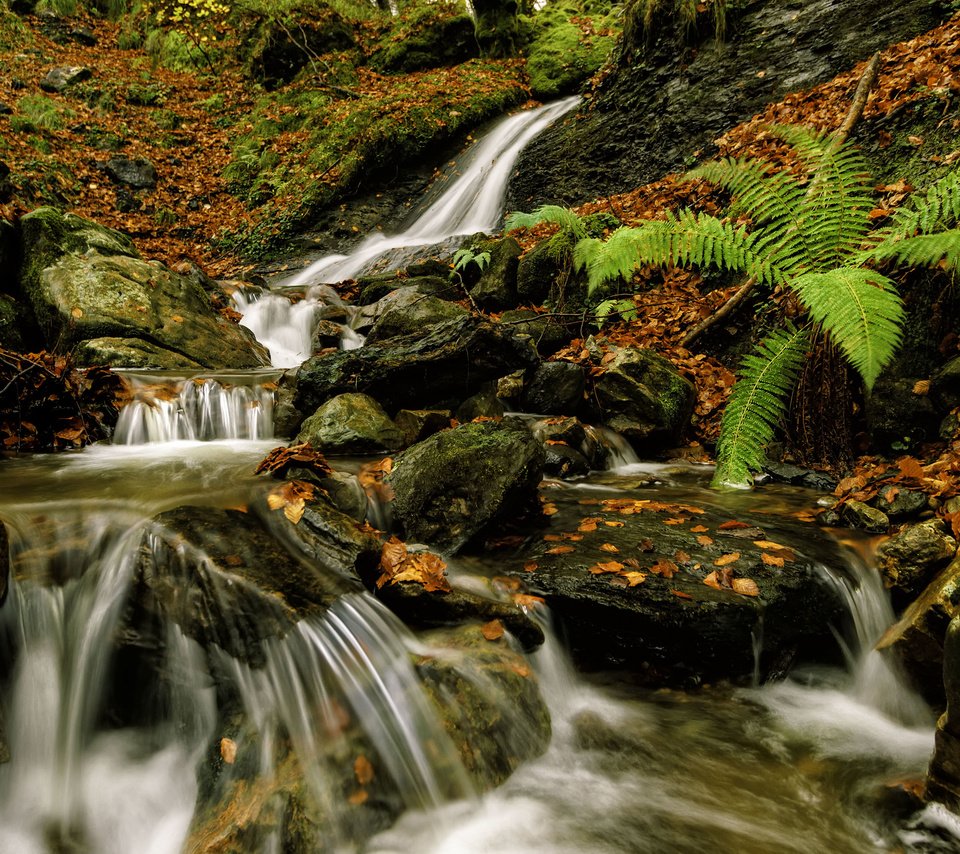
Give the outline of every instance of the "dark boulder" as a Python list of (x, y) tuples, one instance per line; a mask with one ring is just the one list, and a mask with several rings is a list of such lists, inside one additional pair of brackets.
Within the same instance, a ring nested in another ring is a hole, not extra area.
[(376, 303), (376, 319), (367, 336), (367, 344), (373, 344), (389, 338), (419, 333), (437, 324), (467, 316), (469, 312), (455, 304), (421, 292), (418, 287), (404, 287), (390, 293)]
[(924, 522), (906, 527), (877, 548), (877, 565), (884, 577), (885, 586), (890, 589), (894, 606), (899, 610), (916, 598), (940, 570), (955, 556), (957, 544), (941, 519), (931, 519)]
[(402, 446), (403, 435), (376, 400), (367, 395), (359, 393), (346, 393), (335, 397), (323, 404), (303, 422), (294, 444), (308, 443), (314, 448), (335, 454), (356, 453), (370, 453), (387, 450), (395, 450)]
[(158, 176), (156, 168), (150, 160), (144, 157), (136, 157), (114, 156), (101, 165), (103, 169), (111, 179), (117, 183), (136, 189), (153, 189), (156, 185)]
[(943, 659), (943, 681), (946, 698), (946, 713), (938, 720), (934, 753), (928, 772), (925, 795), (927, 799), (944, 804), (956, 812), (960, 807), (960, 617), (955, 617), (949, 624), (944, 642)]
[(419, 334), (394, 338), (384, 343), (309, 359), (301, 367), (297, 376), (296, 406), (302, 411), (311, 411), (328, 399), (338, 394), (357, 391), (371, 395), (389, 410), (404, 408), (449, 408), (450, 404), (456, 405), (479, 390), (484, 384), (516, 370), (530, 368), (539, 361), (529, 340), (516, 336), (496, 325), (469, 316), (439, 324)]
[(559, 323), (554, 318), (540, 314), (530, 309), (516, 309), (502, 312), (499, 323), (514, 335), (524, 334), (531, 338), (539, 354), (545, 358), (551, 355), (568, 344), (575, 335), (572, 331)]
[(92, 70), (84, 66), (57, 66), (49, 70), (39, 85), (45, 91), (59, 93), (76, 84), (89, 79), (92, 75)]
[(930, 396), (915, 394), (916, 379), (884, 375), (877, 382), (865, 402), (864, 411), (872, 444), (878, 450), (884, 453), (903, 453), (905, 449), (936, 439), (942, 414), (935, 409)]
[(517, 273), (522, 250), (518, 242), (512, 237), (507, 237), (500, 240), (484, 242), (478, 246), (479, 251), (489, 252), (490, 258), (470, 290), (471, 299), (482, 309), (496, 311), (514, 308), (518, 302), (517, 285)]
[(584, 370), (578, 365), (565, 361), (544, 362), (538, 366), (523, 393), (522, 402), (525, 410), (529, 412), (552, 415), (570, 415), (578, 411), (582, 403), (585, 386)]
[(453, 553), (496, 518), (516, 516), (536, 501), (536, 488), (542, 476), (544, 453), (542, 446), (520, 421), (508, 419), (501, 422), (474, 422), (437, 434), (397, 455), (389, 481), (396, 496), (393, 505), (395, 516), (402, 525), (408, 540), (427, 543)]

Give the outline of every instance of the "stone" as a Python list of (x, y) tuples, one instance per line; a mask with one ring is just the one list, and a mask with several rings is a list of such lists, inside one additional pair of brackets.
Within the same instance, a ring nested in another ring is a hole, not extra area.
[(885, 514), (892, 520), (900, 520), (915, 516), (928, 508), (928, 498), (926, 494), (918, 490), (893, 487), (882, 491), (871, 501), (872, 505)]
[(150, 160), (144, 157), (137, 157), (113, 156), (103, 164), (103, 169), (114, 182), (137, 189), (151, 189), (155, 187), (158, 177), (156, 168)]
[(495, 385), (491, 384), (481, 391), (465, 400), (456, 411), (456, 419), (462, 423), (470, 422), (478, 418), (490, 418), (495, 419), (502, 418), (505, 412), (505, 407), (497, 394)]
[(84, 81), (92, 77), (92, 70), (85, 66), (56, 66), (48, 71), (40, 83), (40, 88), (45, 91), (59, 93), (76, 84)]
[(951, 620), (946, 633), (943, 654), (943, 679), (946, 698), (946, 710), (937, 723), (934, 754), (928, 772), (925, 795), (927, 799), (943, 804), (955, 812), (960, 808), (960, 616)]
[(579, 410), (583, 401), (585, 382), (583, 369), (578, 365), (565, 361), (547, 361), (537, 367), (523, 394), (522, 403), (525, 411), (541, 414), (554, 415), (571, 415)]
[(439, 433), (409, 448), (396, 457), (389, 482), (395, 493), (393, 508), (408, 540), (427, 543), (447, 552), (455, 552), (496, 518), (515, 516), (536, 501), (536, 489), (542, 476), (544, 453), (542, 446), (522, 423), (513, 418), (499, 422), (475, 422)]
[(350, 351), (344, 351), (307, 360), (298, 371), (295, 406), (307, 413), (337, 394), (356, 391), (371, 395), (390, 411), (403, 408), (414, 409), (451, 408), (481, 389), (484, 384), (519, 369), (528, 369), (537, 363), (538, 357), (528, 339), (518, 337), (491, 323), (472, 317), (463, 317), (436, 325), (420, 334), (398, 337)]
[(368, 60), (374, 70), (381, 73), (408, 73), (435, 67), (457, 65), (477, 56), (479, 52), (477, 40), (474, 35), (474, 24), (470, 17), (462, 11), (463, 7), (450, 6), (452, 11), (446, 14), (436, 12), (430, 15), (411, 19), (402, 38), (390, 35), (374, 48)]
[(546, 299), (557, 279), (566, 268), (564, 256), (572, 250), (572, 239), (561, 232), (546, 240), (542, 240), (525, 253), (519, 260), (517, 271), (516, 286), (517, 293), (521, 302), (539, 305)]
[(848, 500), (841, 505), (838, 510), (840, 520), (846, 526), (866, 531), (870, 533), (887, 533), (890, 523), (888, 517), (880, 511), (862, 502), (854, 500)]
[(529, 336), (533, 341), (539, 354), (545, 358), (551, 355), (569, 343), (574, 336), (571, 332), (552, 318), (541, 315), (531, 309), (515, 309), (502, 312), (499, 322), (502, 326), (514, 334), (524, 334)]
[(342, 337), (344, 329), (343, 324), (335, 322), (331, 320), (319, 319), (316, 324), (313, 333), (313, 347), (314, 351), (329, 348), (337, 348)]
[(403, 434), (403, 448), (421, 441), (441, 430), (449, 427), (452, 416), (451, 410), (399, 410), (393, 421)]
[(77, 350), (79, 358), (101, 363), (105, 353), (114, 352), (128, 367), (252, 368), (269, 364), (267, 353), (248, 331), (216, 313), (204, 288), (192, 277), (178, 274), (158, 262), (141, 260), (129, 238), (113, 230), (51, 208), (40, 208), (20, 218), (23, 253), (20, 284), (50, 350)]
[(82, 26), (74, 26), (68, 30), (67, 34), (70, 39), (80, 44), (91, 47), (97, 45), (98, 41), (94, 33), (90, 28)]
[(515, 308), (518, 300), (517, 287), (517, 271), (522, 249), (514, 237), (507, 237), (500, 240), (490, 241), (480, 244), (479, 249), (490, 253), (490, 260), (481, 272), (477, 281), (470, 289), (470, 297), (482, 309), (494, 311)]
[(948, 532), (942, 519), (931, 519), (907, 527), (880, 545), (877, 550), (877, 565), (884, 577), (885, 585), (890, 588), (894, 606), (900, 609), (918, 596), (933, 578), (956, 554), (957, 542)]
[(173, 350), (162, 347), (140, 338), (107, 336), (79, 341), (73, 349), (73, 356), (79, 366), (109, 366), (115, 368), (144, 368), (164, 370), (175, 370), (179, 369), (202, 370), (205, 366), (199, 362)]
[(436, 297), (423, 294), (416, 288), (405, 287), (394, 291), (377, 302), (377, 318), (367, 336), (368, 345), (394, 337), (420, 333), (434, 325), (467, 316), (469, 312), (459, 306)]
[(837, 480), (828, 473), (799, 467), (791, 464), (771, 462), (767, 462), (763, 467), (763, 471), (774, 481), (781, 482), (816, 490), (823, 492), (833, 492), (837, 485)]
[(937, 436), (942, 413), (937, 412), (929, 396), (918, 395), (913, 392), (917, 380), (913, 378), (901, 378), (885, 375), (880, 377), (865, 401), (864, 410), (870, 436), (874, 447), (884, 453), (893, 452), (901, 453), (926, 441), (931, 441)]
[(960, 356), (955, 356), (933, 373), (930, 379), (929, 396), (940, 411), (948, 411), (960, 406)]
[(944, 697), (942, 676), (943, 668), (943, 644), (949, 622), (960, 612), (960, 559), (956, 558), (940, 572), (915, 601), (910, 604), (899, 619), (884, 635), (877, 644), (877, 649), (889, 649), (896, 655), (913, 683), (927, 701), (935, 705), (942, 704)]
[(647, 453), (679, 444), (692, 414), (696, 394), (693, 385), (681, 375), (669, 361), (649, 350), (623, 347), (596, 382), (595, 395), (607, 426), (626, 437), (637, 449)]
[(403, 444), (403, 435), (376, 400), (368, 395), (360, 393), (346, 393), (337, 396), (323, 404), (303, 422), (294, 444), (308, 442), (315, 448), (330, 453), (342, 454), (351, 453), (368, 453), (398, 449)]
[(545, 456), (544, 471), (546, 475), (564, 478), (571, 478), (580, 477), (587, 474), (591, 467), (589, 461), (581, 452), (563, 443), (545, 444)]

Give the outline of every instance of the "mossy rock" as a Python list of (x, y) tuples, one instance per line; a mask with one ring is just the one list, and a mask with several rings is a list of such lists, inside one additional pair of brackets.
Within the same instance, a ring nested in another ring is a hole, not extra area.
[(366, 394), (348, 393), (339, 395), (325, 403), (304, 421), (293, 444), (309, 443), (315, 448), (333, 453), (365, 453), (394, 450), (403, 445), (403, 435), (376, 400)]
[(405, 287), (393, 292), (377, 303), (378, 310), (382, 307), (374, 324), (368, 335), (368, 343), (374, 343), (399, 336), (417, 333), (436, 324), (467, 316), (469, 312), (455, 304), (436, 297), (421, 293), (418, 287)]
[(499, 322), (505, 329), (517, 334), (526, 335), (530, 337), (539, 354), (543, 357), (548, 357), (569, 343), (574, 336), (572, 332), (551, 317), (539, 314), (531, 309), (517, 309), (503, 312)]
[(382, 73), (409, 73), (423, 69), (454, 65), (479, 55), (479, 46), (474, 34), (474, 24), (461, 2), (443, 2), (434, 4), (411, 4), (405, 7), (394, 24), (380, 39), (370, 54), (368, 61), (371, 68)]

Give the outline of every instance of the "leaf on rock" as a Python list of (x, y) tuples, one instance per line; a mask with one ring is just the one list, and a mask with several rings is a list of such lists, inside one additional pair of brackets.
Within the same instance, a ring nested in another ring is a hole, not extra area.
[(277, 447), (270, 451), (257, 467), (255, 474), (269, 473), (280, 478), (291, 467), (307, 468), (319, 476), (327, 476), (331, 474), (332, 470), (322, 453), (316, 450), (308, 443), (303, 443), (287, 447)]
[(549, 516), (554, 515), (558, 512), (558, 508), (554, 503), (550, 502), (545, 502), (542, 506), (542, 514)]
[(235, 764), (237, 753), (237, 745), (235, 741), (229, 738), (223, 737), (220, 742), (220, 753), (221, 757), (226, 764), (231, 765)]
[(570, 545), (558, 545), (547, 550), (544, 554), (555, 555), (559, 555), (568, 554), (574, 552), (575, 548)]
[(718, 526), (718, 530), (722, 530), (724, 531), (742, 529), (751, 527), (748, 524), (741, 521), (733, 520), (729, 520), (722, 523)]
[(543, 605), (546, 601), (541, 597), (529, 594), (515, 593), (512, 597), (513, 602), (525, 612), (529, 610), (536, 609)]
[(354, 774), (357, 782), (362, 786), (368, 785), (374, 778), (374, 769), (371, 763), (363, 754), (357, 756), (354, 762)]
[(481, 627), (481, 632), (484, 638), (489, 641), (494, 641), (503, 637), (504, 633), (504, 627), (502, 623), (499, 619), (494, 619), (485, 623)]
[(583, 533), (594, 532), (597, 530), (599, 519), (591, 517), (583, 519), (577, 530)]
[(314, 485), (303, 481), (291, 480), (283, 483), (271, 490), (267, 496), (268, 507), (272, 510), (282, 509), (286, 518), (293, 524), (298, 524), (304, 515), (306, 501), (313, 499), (316, 489)]
[(758, 585), (753, 579), (747, 578), (734, 578), (732, 581), (732, 589), (737, 593), (742, 595), (754, 597), (759, 596), (760, 592)]
[(523, 564), (523, 570), (526, 572), (533, 572), (537, 570), (538, 566), (536, 562), (531, 561)]
[(619, 548), (613, 544), (609, 543), (603, 543), (600, 547), (601, 550), (611, 553), (619, 553)]
[(691, 527), (690, 530), (693, 533), (704, 533), (710, 530), (709, 528), (703, 525), (696, 525), (698, 526)]
[(704, 534), (703, 534), (696, 537), (698, 544), (704, 546), (708, 546), (714, 544), (714, 539)]
[(714, 561), (714, 565), (722, 567), (733, 563), (739, 560), (742, 555), (738, 551), (733, 553), (728, 553), (721, 556)]
[(619, 575), (627, 580), (629, 587), (633, 587), (642, 583), (646, 580), (646, 576), (644, 573), (636, 571), (627, 571), (619, 573)]
[(676, 597), (680, 599), (687, 600), (692, 600), (693, 598), (689, 593), (675, 589), (671, 589), (669, 592)]
[(638, 544), (638, 549), (643, 552), (648, 553), (654, 551), (654, 544), (652, 540), (648, 538), (643, 538)]
[(713, 571), (703, 579), (703, 584), (704, 584), (718, 590), (724, 589), (720, 579), (720, 575), (717, 571)]
[(779, 557), (766, 552), (761, 552), (761, 561), (767, 566), (781, 568), (784, 566), (785, 561), (783, 557)]
[(657, 575), (671, 580), (679, 570), (678, 566), (671, 561), (664, 559), (660, 559), (650, 567), (650, 571)]
[(607, 562), (597, 563), (590, 567), (589, 570), (592, 574), (617, 573), (624, 568), (624, 564), (617, 561), (609, 561)]
[(922, 480), (926, 475), (918, 460), (910, 456), (899, 459), (897, 464), (901, 474), (905, 479), (916, 480)]
[(382, 588), (386, 583), (395, 584), (406, 582), (411, 582), (421, 584), (426, 592), (451, 592), (451, 588), (445, 576), (446, 564), (438, 555), (428, 552), (408, 553), (405, 543), (392, 536), (382, 548), (380, 567), (382, 572), (376, 583), (377, 588)]

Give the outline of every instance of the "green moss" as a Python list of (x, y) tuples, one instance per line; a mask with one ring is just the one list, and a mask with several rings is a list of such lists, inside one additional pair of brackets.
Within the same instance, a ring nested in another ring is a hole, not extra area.
[(528, 41), (526, 55), (532, 93), (535, 97), (546, 100), (573, 92), (602, 66), (613, 49), (619, 32), (619, 17), (608, 3), (585, 0), (562, 0), (562, 2), (548, 4), (543, 10), (524, 20)]
[(477, 56), (480, 50), (474, 32), (474, 24), (462, 0), (440, 0), (440, 2), (412, 2), (404, 6), (399, 16), (389, 21), (369, 50), (371, 67), (381, 72), (394, 73), (407, 73), (422, 69), (455, 64)]
[(0, 49), (5, 50), (15, 49), (22, 50), (34, 44), (33, 32), (27, 27), (19, 16), (11, 12), (5, 5), (0, 5)]
[(28, 95), (19, 99), (16, 105), (16, 112), (10, 119), (10, 129), (15, 132), (22, 133), (36, 133), (45, 130), (54, 130), (62, 128), (65, 122), (74, 118), (75, 114), (70, 110), (60, 107), (56, 101), (44, 95)]

